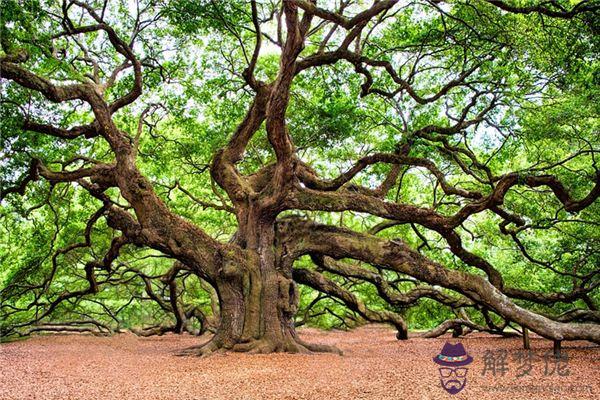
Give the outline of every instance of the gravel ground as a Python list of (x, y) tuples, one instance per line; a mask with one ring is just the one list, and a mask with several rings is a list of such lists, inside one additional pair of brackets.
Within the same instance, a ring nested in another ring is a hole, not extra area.
[[(395, 340), (394, 332), (385, 327), (372, 325), (349, 332), (323, 332), (311, 329), (300, 330), (300, 334), (305, 340), (336, 345), (344, 351), (344, 356), (326, 354), (308, 355), (275, 354), (271, 355), (253, 355), (237, 354), (215, 355), (206, 358), (173, 356), (176, 351), (194, 345), (208, 338), (168, 335), (152, 338), (139, 338), (129, 333), (109, 338), (77, 335), (51, 335), (0, 345), (0, 399), (279, 399), (597, 399), (600, 395), (600, 347), (584, 342), (571, 342), (563, 345), (563, 354), (567, 354), (569, 360), (560, 365), (561, 377), (553, 359), (544, 359), (543, 354), (551, 349), (552, 342), (532, 337), (532, 348), (536, 356), (529, 376), (517, 377), (524, 364), (517, 359), (522, 345), (519, 339), (505, 339), (479, 334), (460, 340), (474, 360), (469, 366), (467, 385), (462, 392), (452, 396), (441, 389), (437, 367), (432, 361), (448, 338)], [(501, 350), (507, 350), (506, 371), (502, 377)], [(488, 369), (483, 376), (486, 355), (489, 362)], [(496, 368), (496, 377), (490, 371), (493, 364)], [(549, 370), (545, 371), (547, 360)]]

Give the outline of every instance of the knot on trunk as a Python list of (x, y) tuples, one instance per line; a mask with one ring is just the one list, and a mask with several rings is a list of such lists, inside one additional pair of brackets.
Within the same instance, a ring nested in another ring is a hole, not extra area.
[(284, 313), (290, 316), (295, 315), (298, 307), (299, 296), (298, 295), (296, 286), (293, 280), (280, 275), (278, 276), (279, 296), (279, 309)]
[(222, 265), (218, 272), (221, 277), (225, 279), (229, 279), (242, 278), (242, 270), (233, 262), (225, 260)]

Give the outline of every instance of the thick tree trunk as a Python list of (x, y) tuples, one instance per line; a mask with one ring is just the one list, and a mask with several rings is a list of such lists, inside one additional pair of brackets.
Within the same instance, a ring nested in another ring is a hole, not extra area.
[(257, 219), (258, 213), (248, 213), (241, 218), (240, 228), (234, 240), (247, 249), (255, 256), (244, 265), (224, 264), (219, 273), (218, 279), (214, 282), (218, 295), (220, 307), (220, 324), (213, 338), (197, 350), (201, 354), (228, 350), (258, 353), (283, 352), (302, 353), (321, 351), (340, 353), (335, 347), (305, 343), (296, 335), (294, 320), (298, 302), (298, 293), (297, 288), (291, 277), (291, 265), (283, 266), (275, 252), (274, 222)]

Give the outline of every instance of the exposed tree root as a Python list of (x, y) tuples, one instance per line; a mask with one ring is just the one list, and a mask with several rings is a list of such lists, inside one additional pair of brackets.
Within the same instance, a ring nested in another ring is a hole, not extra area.
[(211, 354), (218, 353), (224, 353), (227, 349), (218, 345), (213, 338), (203, 344), (186, 348), (177, 352), (176, 355), (179, 356), (207, 356)]
[(176, 355), (181, 356), (206, 356), (212, 354), (224, 353), (229, 351), (253, 354), (284, 353), (302, 354), (325, 353), (331, 353), (340, 355), (344, 354), (341, 350), (334, 346), (320, 344), (308, 343), (298, 338), (289, 338), (279, 342), (264, 338), (230, 344), (215, 336), (210, 340), (202, 345), (194, 346), (179, 351)]

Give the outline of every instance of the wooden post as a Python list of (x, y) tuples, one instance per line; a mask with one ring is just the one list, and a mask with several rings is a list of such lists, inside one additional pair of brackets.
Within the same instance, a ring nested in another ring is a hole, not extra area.
[(560, 358), (561, 354), (561, 341), (559, 340), (554, 340), (554, 343), (553, 350), (555, 358)]
[(528, 328), (524, 327), (522, 327), (523, 339), (523, 343), (524, 349), (529, 350), (530, 348), (530, 341)]

